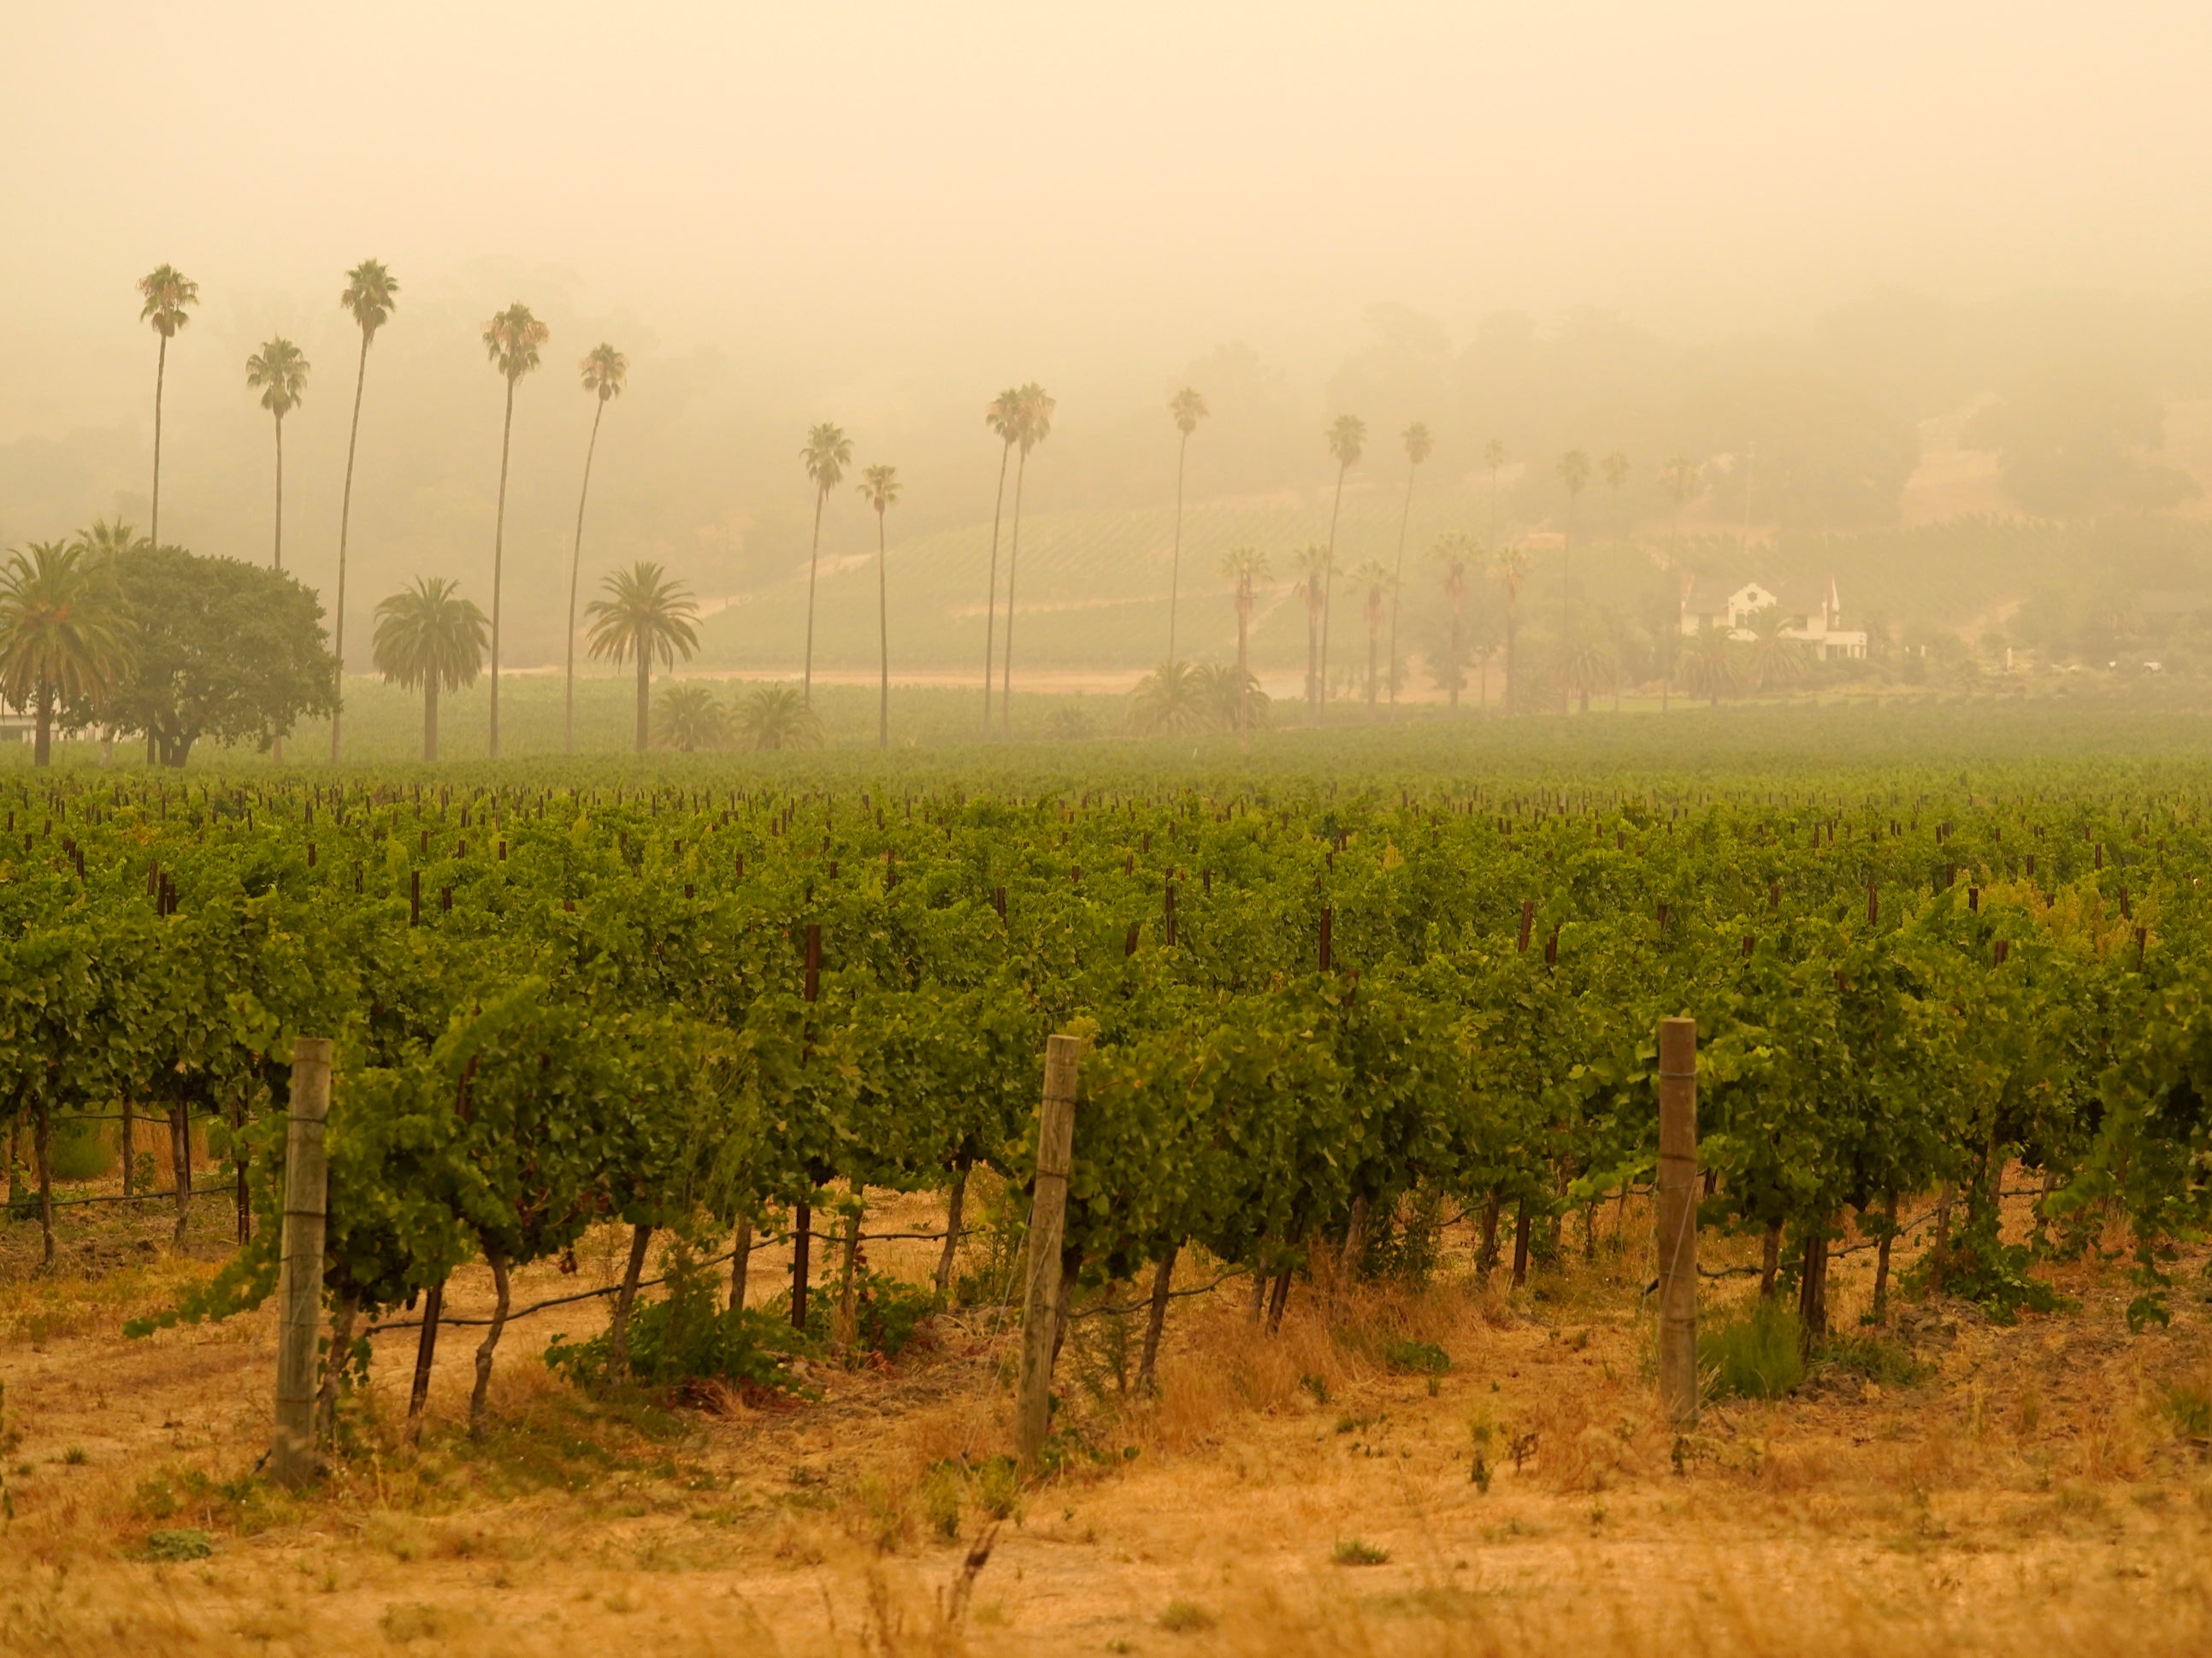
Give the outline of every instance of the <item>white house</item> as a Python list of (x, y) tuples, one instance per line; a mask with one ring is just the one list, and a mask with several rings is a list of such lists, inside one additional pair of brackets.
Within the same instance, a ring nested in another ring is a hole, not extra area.
[(1754, 614), (1772, 607), (1782, 616), (1782, 636), (1806, 642), (1820, 659), (1863, 659), (1867, 653), (1866, 631), (1843, 629), (1840, 603), (1833, 577), (1773, 584), (1754, 580), (1732, 585), (1713, 578), (1692, 578), (1685, 574), (1680, 601), (1680, 632), (1693, 636), (1710, 624), (1726, 628), (1732, 638), (1747, 641), (1754, 636), (1749, 621)]

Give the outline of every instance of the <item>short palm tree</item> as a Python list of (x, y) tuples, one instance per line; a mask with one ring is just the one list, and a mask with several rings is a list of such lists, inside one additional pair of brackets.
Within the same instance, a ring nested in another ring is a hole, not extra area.
[(1451, 531), (1440, 537), (1431, 551), (1431, 558), (1438, 569), (1449, 609), (1449, 658), (1446, 679), (1449, 710), (1455, 714), (1458, 710), (1465, 651), (1463, 617), (1470, 572), (1480, 566), (1483, 550), (1470, 532)]
[(801, 695), (811, 704), (811, 662), (819, 540), (823, 508), (830, 491), (841, 483), (852, 456), (852, 442), (839, 426), (825, 421), (811, 427), (799, 453), (807, 474), (817, 492), (810, 556), (807, 618)]
[(687, 660), (696, 649), (696, 604), (685, 587), (666, 577), (658, 562), (638, 560), (629, 570), (611, 572), (601, 581), (605, 598), (593, 601), (586, 610), (591, 623), (586, 647), (593, 658), (606, 657), (617, 665), (634, 660), (636, 671), (635, 752), (644, 754), (649, 743), (652, 666), (655, 659), (672, 669), (679, 656)]
[(1194, 664), (1168, 661), (1144, 677), (1131, 693), (1129, 726), (1137, 735), (1186, 734), (1207, 730), (1213, 723), (1216, 710), (1208, 695), (1209, 688)]
[(446, 577), (419, 577), (413, 585), (379, 604), (374, 641), (374, 664), (383, 677), (405, 689), (421, 689), (424, 694), (423, 761), (434, 763), (438, 757), (438, 708), (441, 693), (472, 684), (483, 668), (489, 624), (481, 607), (459, 595), (458, 583)]
[(159, 337), (154, 428), (154, 462), (149, 538), (158, 542), (163, 395), (166, 369), (166, 354), (168, 343), (189, 321), (189, 309), (198, 303), (198, 285), (165, 263), (140, 280), (137, 285), (142, 300), (141, 319), (149, 323)]
[(500, 753), (499, 702), (503, 577), (504, 503), (509, 470), (512, 420), (515, 388), (520, 380), (539, 367), (541, 349), (550, 338), (550, 326), (536, 319), (527, 306), (518, 301), (490, 318), (481, 335), (489, 361), (499, 370), (505, 383), (505, 405), (495, 537), (495, 560), (490, 627), (489, 755), (495, 760)]
[(1686, 689), (1691, 695), (1705, 696), (1716, 707), (1722, 695), (1733, 694), (1740, 682), (1739, 650), (1726, 625), (1708, 622), (1696, 634), (1690, 635), (1677, 656), (1677, 667)]
[(260, 405), (274, 415), (276, 456), (275, 520), (273, 566), (282, 570), (283, 488), (283, 428), (285, 416), (301, 402), (311, 366), (295, 344), (281, 337), (270, 340), (246, 361), (247, 389), (260, 391)]
[(1310, 720), (1318, 708), (1322, 618), (1328, 598), (1333, 560), (1330, 550), (1322, 544), (1310, 544), (1293, 556), (1293, 567), (1298, 576), (1293, 591), (1303, 599), (1308, 616), (1309, 654), (1305, 683), (1305, 695)]
[(1015, 605), (1015, 587), (1027, 459), (1031, 451), (1048, 437), (1057, 402), (1036, 382), (1028, 382), (1018, 390), (1016, 495), (1009, 561), (1008, 608), (1002, 659), (1000, 713), (1002, 737), (1011, 734), (1011, 682)]
[(1338, 465), (1328, 547), (1329, 563), (1324, 573), (1317, 667), (1311, 683), (1314, 716), (1317, 724), (1325, 718), (1326, 687), (1332, 577), (1344, 479), (1350, 468), (1358, 463), (1364, 452), (1365, 424), (1359, 417), (1346, 414), (1336, 417), (1324, 434), (1330, 453)]
[(726, 736), (728, 720), (725, 708), (708, 686), (688, 681), (665, 688), (653, 713), (654, 739), (659, 745), (684, 752), (719, 746)]
[(0, 573), (0, 695), (33, 712), (34, 726), (33, 765), (44, 768), (51, 763), (52, 734), (57, 705), (81, 702), (96, 707), (111, 696), (131, 669), (132, 659), (127, 608), (108, 560), (83, 544), (35, 543), (13, 555)]
[[(1591, 464), (1588, 452), (1578, 449), (1566, 452), (1557, 464), (1556, 473), (1567, 492), (1568, 505), (1562, 544), (1562, 627), (1563, 665), (1573, 657), (1571, 608), (1571, 559), (1576, 504), (1590, 476)], [(1569, 673), (1560, 674), (1560, 713), (1568, 712)]]
[(1511, 545), (1495, 548), (1490, 556), (1491, 568), (1498, 575), (1505, 592), (1504, 688), (1504, 708), (1510, 714), (1516, 707), (1517, 656), (1518, 598), (1532, 563), (1526, 547)]
[(1168, 660), (1176, 660), (1176, 644), (1181, 537), (1184, 494), (1185, 465), (1189, 438), (1209, 412), (1202, 394), (1188, 386), (1176, 392), (1167, 407), (1180, 434), (1178, 452), (1174, 536), (1171, 554), (1170, 592)]
[(987, 595), (987, 619), (982, 733), (987, 741), (990, 735), (994, 665), (996, 643), (995, 583), (1006, 477), (1009, 462), (1021, 430), (1024, 387), (1011, 387), (1002, 391), (985, 410), (985, 422), (1002, 442), (1001, 465), (995, 498)]
[(1386, 617), (1385, 595), (1394, 583), (1391, 570), (1378, 560), (1370, 559), (1350, 574), (1349, 580), (1364, 592), (1363, 613), (1367, 624), (1369, 644), (1365, 694), (1370, 722), (1378, 716), (1378, 653), (1382, 624)]
[(1398, 636), (1400, 604), (1402, 595), (1403, 560), (1415, 479), (1419, 468), (1433, 452), (1433, 438), (1425, 422), (1416, 422), (1408, 426), (1401, 435), (1409, 465), (1396, 556), (1392, 574), (1393, 592), (1390, 616), (1390, 671), (1389, 682), (1391, 703), (1395, 706), (1401, 675)]
[(740, 746), (755, 750), (780, 750), (817, 747), (822, 742), (822, 723), (797, 688), (771, 684), (757, 689), (738, 706), (735, 717), (736, 735)]
[(395, 309), (399, 285), (380, 261), (365, 260), (349, 272), (347, 284), (340, 296), (340, 305), (351, 314), (362, 336), (343, 491), (336, 597), (333, 613), (334, 653), (338, 666), (338, 683), (334, 698), (331, 726), (331, 763), (337, 764), (342, 753), (343, 687), (350, 501), (367, 359), (370, 343)]
[(1785, 689), (1802, 680), (1807, 671), (1808, 647), (1803, 641), (1788, 636), (1784, 630), (1785, 619), (1778, 606), (1770, 604), (1751, 613), (1744, 621), (1753, 635), (1746, 648), (1748, 677), (1759, 689)]
[(896, 501), (900, 492), (895, 467), (879, 465), (865, 468), (860, 492), (878, 518), (879, 664), (880, 662), (878, 749), (888, 748), (888, 629), (885, 522), (888, 506)]
[(608, 404), (623, 392), (629, 365), (625, 355), (605, 342), (586, 355), (579, 365), (581, 388), (594, 398), (594, 412), (588, 440), (572, 555), (571, 579), (568, 592), (564, 702), (564, 752), (573, 752), (573, 732), (576, 611), (580, 563), (580, 544), (591, 473), (601, 417)]
[(1195, 666), (1200, 699), (1208, 711), (1208, 728), (1235, 730), (1240, 734), (1240, 747), (1248, 728), (1267, 726), (1269, 700), (1251, 674), (1231, 665), (1206, 663)]
[(1267, 580), (1270, 571), (1265, 554), (1255, 547), (1245, 545), (1232, 549), (1223, 559), (1220, 574), (1235, 583), (1234, 601), (1237, 623), (1237, 683), (1239, 698), (1233, 723), (1242, 743), (1249, 729), (1249, 697), (1243, 689), (1252, 682), (1249, 664), (1249, 628), (1255, 609), (1255, 583)]

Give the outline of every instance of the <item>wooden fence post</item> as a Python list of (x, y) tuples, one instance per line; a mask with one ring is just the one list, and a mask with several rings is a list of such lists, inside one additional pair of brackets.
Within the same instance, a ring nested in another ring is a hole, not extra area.
[(1080, 1039), (1072, 1035), (1053, 1035), (1048, 1038), (1028, 1245), (1027, 1277), (1016, 1433), (1018, 1465), (1024, 1474), (1033, 1472), (1048, 1430), (1049, 1401), (1065, 1225), (1065, 1213), (1074, 1121)]
[(331, 1041), (302, 1036), (295, 1040), (289, 1108), (279, 1298), (279, 1337), (271, 1474), (279, 1484), (298, 1487), (311, 1479), (315, 1471), (313, 1419), (318, 1388), (316, 1351), (324, 1270), (327, 1172), (324, 1136), (330, 1097)]
[(1659, 1330), (1658, 1367), (1661, 1400), (1672, 1426), (1684, 1430), (1695, 1424), (1698, 1417), (1697, 1333), (1696, 1023), (1687, 1017), (1662, 1019), (1659, 1035), (1659, 1149), (1656, 1182)]

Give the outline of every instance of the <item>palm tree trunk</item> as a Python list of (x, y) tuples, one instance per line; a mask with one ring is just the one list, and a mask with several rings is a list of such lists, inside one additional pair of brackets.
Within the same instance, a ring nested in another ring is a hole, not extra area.
[(276, 462), (275, 485), (275, 514), (273, 568), (279, 572), (283, 571), (282, 551), (283, 506), (283, 469), (282, 436), (282, 415), (275, 418), (275, 443)]
[(425, 682), (425, 703), (423, 736), (423, 759), (426, 763), (434, 763), (438, 756), (438, 684), (434, 671)]
[(1008, 610), (1002, 665), (1000, 709), (1001, 737), (1011, 738), (1011, 689), (1012, 650), (1015, 611), (1015, 588), (1028, 446), (1024, 444), (1017, 467), (1017, 489), (1009, 561)]
[(1379, 627), (1377, 623), (1370, 622), (1366, 695), (1370, 723), (1376, 718), (1378, 700), (1377, 659)]
[(1318, 636), (1319, 621), (1318, 613), (1309, 604), (1308, 610), (1309, 635), (1309, 656), (1305, 683), (1306, 699), (1310, 716), (1317, 702), (1317, 693), (1319, 651)]
[(1514, 698), (1516, 682), (1517, 654), (1517, 595), (1509, 593), (1507, 609), (1504, 685), (1504, 693), (1506, 714), (1510, 716), (1514, 710)]
[(1237, 608), (1237, 662), (1238, 681), (1237, 724), (1240, 753), (1247, 750), (1249, 744), (1249, 604), (1243, 595), (1240, 594)]
[(652, 655), (650, 648), (641, 641), (637, 654), (637, 677), (634, 752), (643, 756), (649, 745), (650, 689)]
[(987, 741), (991, 734), (992, 678), (996, 630), (995, 607), (995, 582), (1004, 490), (1004, 478), (1012, 446), (1011, 443), (1003, 444), (1001, 466), (994, 502), (994, 512), (987, 598), (987, 623), (982, 735)]
[(149, 533), (149, 538), (155, 545), (159, 546), (159, 516), (163, 394), (165, 380), (167, 336), (164, 334), (160, 337), (157, 361), (156, 397), (154, 415), (154, 463)]
[(1340, 464), (1334, 494), (1324, 578), (1317, 671), (1316, 679), (1315, 723), (1324, 723), (1328, 690), (1326, 682), (1330, 613), (1333, 595), (1334, 554), (1340, 512), (1342, 486), (1347, 468)]
[(564, 753), (573, 753), (574, 679), (576, 608), (580, 564), (580, 543), (597, 434), (607, 399), (602, 396), (596, 403), (580, 496), (572, 558), (571, 579), (568, 597), (565, 678), (564, 726)]
[(34, 706), (35, 716), (33, 765), (44, 768), (51, 764), (51, 757), (53, 695), (51, 685), (42, 677), (37, 684)]
[(1462, 669), (1462, 602), (1455, 597), (1453, 601), (1450, 640), (1451, 657), (1450, 670), (1448, 678), (1449, 710), (1455, 715), (1459, 710), (1460, 695), (1460, 682), (1463, 676)]
[(495, 519), (495, 562), (491, 622), (489, 699), (489, 756), (493, 759), (499, 758), (499, 673), (501, 659), (504, 506), (509, 465), (513, 398), (515, 380), (510, 375), (507, 384), (503, 423), (501, 459)]
[(817, 573), (818, 569), (819, 534), (827, 489), (818, 489), (811, 546), (807, 621), (803, 675), (802, 697), (811, 708), (811, 653), (813, 641)]
[[(1395, 568), (1390, 633), (1390, 702), (1394, 709), (1397, 698), (1400, 671), (1398, 648), (1398, 624), (1402, 587), (1403, 558), (1410, 518), (1410, 508), (1418, 466), (1409, 466), (1407, 487), (1401, 512), (1401, 522)], [(1456, 655), (1455, 660), (1455, 676), (1456, 672)]]
[(1174, 536), (1171, 561), (1168, 663), (1176, 662), (1177, 598), (1179, 589), (1179, 566), (1186, 459), (1189, 433), (1184, 432), (1179, 442)]
[(1562, 559), (1562, 625), (1561, 641), (1560, 708), (1563, 717), (1570, 709), (1569, 665), (1571, 656), (1571, 563), (1575, 495), (1571, 492), (1565, 532), (1563, 541)]
[(337, 665), (337, 682), (332, 711), (331, 761), (334, 766), (340, 762), (344, 648), (345, 599), (351, 487), (353, 481), (359, 422), (369, 335), (364, 329), (357, 370), (356, 390), (349, 428), (349, 446), (342, 495), (341, 527), (333, 621), (335, 653)]
[(879, 750), (888, 749), (888, 640), (885, 524), (884, 509), (878, 507), (879, 681)]

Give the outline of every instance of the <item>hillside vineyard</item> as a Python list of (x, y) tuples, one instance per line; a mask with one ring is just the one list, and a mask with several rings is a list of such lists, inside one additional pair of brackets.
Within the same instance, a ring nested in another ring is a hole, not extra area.
[(801, 1233), (832, 1192), (951, 1190), (978, 1166), (1025, 1181), (1046, 1035), (1086, 1035), (1063, 1272), (1086, 1284), (1129, 1278), (1188, 1246), (1252, 1273), (1279, 1315), (1308, 1254), (1425, 1195), (1479, 1228), (1485, 1257), (1576, 1245), (1607, 1195), (1647, 1184), (1656, 1156), (1655, 1024), (1681, 1012), (1699, 1021), (1704, 1225), (1763, 1234), (1802, 1267), (1801, 1303), (1816, 1325), (1832, 1248), (1881, 1248), (1929, 1202), (1942, 1206), (1935, 1268), (1954, 1289), (2002, 1309), (2042, 1292), (1997, 1226), (2004, 1181), (2036, 1182), (2051, 1247), (2122, 1212), (2138, 1241), (2136, 1322), (2166, 1316), (2165, 1244), (2205, 1218), (2212, 1027), (2203, 793), (2148, 768), (2132, 783), (2058, 764), (2020, 767), (1993, 793), (1926, 771), (1853, 775), (1847, 794), (1673, 784), (1623, 793), (1298, 781), (1000, 794), (939, 776), (892, 786), (699, 774), (647, 786), (116, 780), (6, 791), (4, 1084), (41, 1142), (73, 1114), (225, 1125), (233, 1167), (212, 1177), (251, 1242), (186, 1314), (222, 1313), (269, 1293), (289, 1044), (298, 1034), (335, 1037), (328, 1294), (342, 1329), (416, 1299), (478, 1257), (496, 1273), (565, 1251), (602, 1218), (704, 1235)]

